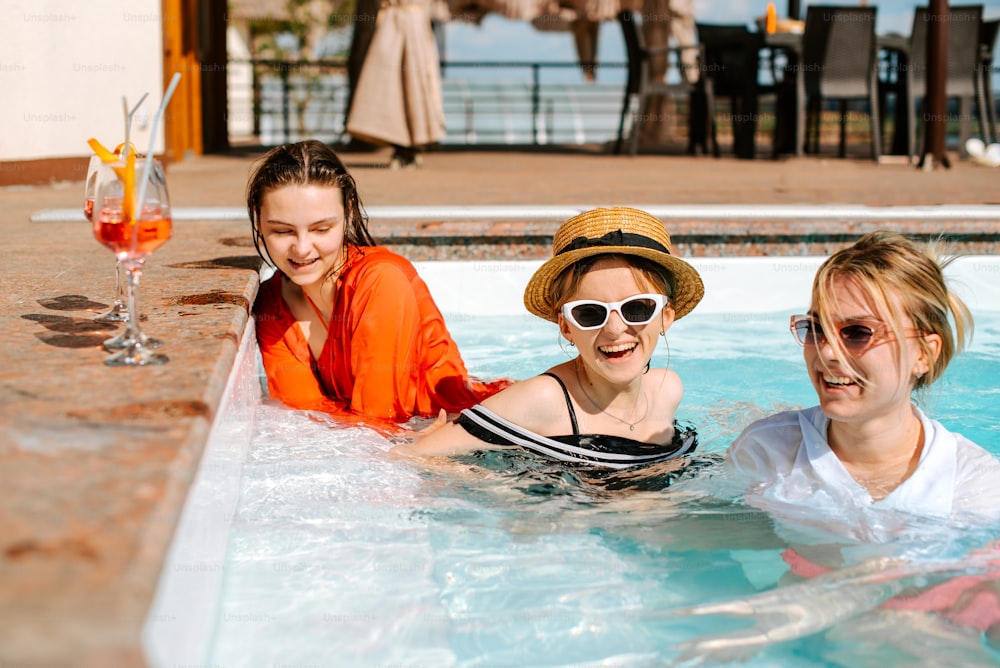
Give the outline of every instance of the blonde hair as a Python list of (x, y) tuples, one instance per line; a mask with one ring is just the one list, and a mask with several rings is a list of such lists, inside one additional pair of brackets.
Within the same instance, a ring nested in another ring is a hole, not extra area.
[[(948, 288), (942, 270), (957, 257), (945, 257), (940, 242), (920, 244), (901, 234), (885, 230), (879, 230), (865, 235), (854, 244), (833, 254), (818, 269), (812, 288), (812, 308), (817, 312), (823, 331), (833, 332), (837, 329), (829, 314), (837, 299), (835, 281), (848, 280), (858, 287), (889, 320), (888, 324), (900, 346), (905, 346), (904, 320), (907, 316), (923, 335), (915, 340), (930, 362), (928, 372), (917, 378), (913, 390), (926, 388), (941, 376), (952, 358), (960, 352), (971, 339), (974, 325), (972, 316), (965, 303)], [(839, 337), (832, 336), (827, 339), (839, 360), (857, 376), (862, 377)], [(940, 351), (936, 354), (925, 338), (927, 334), (938, 334), (942, 340)]]

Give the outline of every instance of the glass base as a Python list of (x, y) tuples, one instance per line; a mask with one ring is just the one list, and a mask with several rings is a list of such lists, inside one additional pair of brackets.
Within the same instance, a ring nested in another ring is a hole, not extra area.
[(127, 305), (121, 302), (116, 302), (107, 311), (95, 317), (94, 320), (100, 322), (128, 322), (128, 312)]
[[(133, 341), (124, 333), (120, 335), (106, 340), (101, 345), (109, 352), (127, 349)], [(162, 340), (153, 337), (149, 337), (143, 334), (141, 342), (142, 347), (152, 349), (158, 348), (163, 345)]]
[(160, 365), (170, 361), (166, 355), (148, 352), (143, 346), (134, 346), (126, 348), (106, 359), (105, 364), (111, 366), (135, 366)]

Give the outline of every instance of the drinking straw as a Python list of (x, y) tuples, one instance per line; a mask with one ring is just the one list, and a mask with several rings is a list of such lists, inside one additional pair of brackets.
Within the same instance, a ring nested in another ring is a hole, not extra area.
[(124, 136), (123, 151), (126, 155), (128, 152), (128, 146), (130, 138), (130, 134), (131, 118), (129, 112), (129, 108), (126, 96), (122, 95), (122, 104), (124, 116), (125, 130)]
[(131, 127), (134, 115), (142, 104), (148, 95), (148, 92), (143, 94), (139, 101), (130, 110), (125, 96), (122, 97), (123, 110), (125, 115), (125, 137), (123, 150), (126, 155), (130, 149), (130, 135)]
[[(150, 145), (146, 155), (144, 167), (137, 204), (136, 212), (136, 216), (141, 216), (145, 199), (146, 190), (151, 170), (157, 130), (160, 120), (181, 77), (181, 72), (175, 72), (169, 84), (162, 100), (155, 114), (151, 128)], [(138, 235), (133, 235), (132, 245), (134, 249)]]
[(131, 122), (132, 118), (149, 94), (148, 92), (145, 92), (136, 104), (131, 110), (128, 115), (129, 122)]

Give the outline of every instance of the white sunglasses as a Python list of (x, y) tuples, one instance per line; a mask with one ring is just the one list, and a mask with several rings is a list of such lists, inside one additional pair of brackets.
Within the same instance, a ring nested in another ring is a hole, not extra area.
[(630, 325), (644, 325), (652, 321), (656, 316), (669, 302), (668, 298), (661, 294), (639, 294), (618, 302), (609, 303), (593, 300), (580, 300), (569, 302), (563, 305), (561, 310), (564, 317), (579, 330), (592, 330), (601, 328), (606, 324), (612, 311), (617, 312), (624, 322)]

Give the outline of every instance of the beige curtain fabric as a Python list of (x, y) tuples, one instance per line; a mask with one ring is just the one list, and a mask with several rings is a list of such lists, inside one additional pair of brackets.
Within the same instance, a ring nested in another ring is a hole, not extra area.
[[(439, 56), (430, 23), (430, 13), (434, 0), (386, 0), (380, 8), (373, 37), (355, 91), (346, 129), (354, 137), (369, 142), (417, 148), (440, 141), (445, 135)], [(676, 44), (695, 44), (694, 0), (444, 0), (453, 20), (479, 20), (485, 13), (494, 12), (509, 18), (533, 21), (538, 28), (569, 30), (573, 33), (580, 61), (585, 64), (596, 60), (597, 29), (600, 22), (614, 19), (620, 9), (634, 9), (644, 14), (643, 28), (648, 45), (664, 44), (672, 37)], [(669, 123), (644, 126), (644, 135), (655, 128), (656, 133), (670, 132)], [(659, 113), (672, 117), (672, 100), (661, 100)], [(653, 63), (652, 76), (664, 76), (667, 63)], [(694, 51), (684, 57), (686, 65), (693, 66)]]
[[(444, 0), (452, 20), (463, 20), (478, 23), (486, 13), (496, 13), (511, 19), (530, 21), (540, 31), (570, 31), (573, 35), (579, 61), (583, 64), (595, 62), (599, 27), (602, 22), (615, 21), (620, 10), (633, 10), (642, 13), (647, 45), (664, 45), (671, 36), (676, 44), (696, 44), (694, 0)], [(685, 54), (685, 65), (695, 66), (696, 55), (693, 51)], [(666, 69), (666, 61), (658, 75), (664, 76)]]
[[(649, 47), (663, 46), (672, 43), (676, 45), (692, 45), (697, 43), (693, 0), (641, 0), (642, 28), (644, 40)], [(676, 116), (675, 101), (669, 96), (653, 96), (648, 98), (644, 109), (640, 110), (643, 121), (640, 127), (639, 145), (665, 146), (675, 142)], [(667, 75), (668, 65), (666, 55), (650, 58), (648, 75), (652, 80), (663, 81)], [(690, 50), (682, 54), (683, 75), (690, 81), (696, 80), (698, 76), (696, 51)]]
[(548, 14), (556, 10), (558, 3), (548, 0), (445, 0), (452, 19), (472, 22), (478, 24), (487, 13), (496, 13), (510, 19), (531, 21), (540, 16)]
[(345, 129), (353, 136), (364, 141), (408, 147), (420, 147), (440, 141), (445, 136), (445, 119), (443, 109), (439, 57), (430, 22), (430, 2), (401, 2), (397, 0), (384, 3), (378, 14), (375, 31), (357, 85)]
[(571, 23), (582, 20), (597, 23), (604, 21), (614, 20), (620, 9), (641, 9), (642, 0), (445, 0), (453, 19), (477, 22), (487, 13), (496, 13), (510, 19), (531, 21), (539, 30), (547, 31), (568, 30)]
[[(671, 43), (676, 46), (697, 45), (697, 39), (693, 0), (642, 0), (641, 12), (643, 16), (642, 30), (646, 45), (650, 47), (664, 46)], [(682, 53), (683, 73), (690, 82), (697, 80), (697, 53), (693, 50), (688, 50)], [(667, 57), (651, 58), (649, 76), (655, 80), (663, 80), (667, 72)]]

